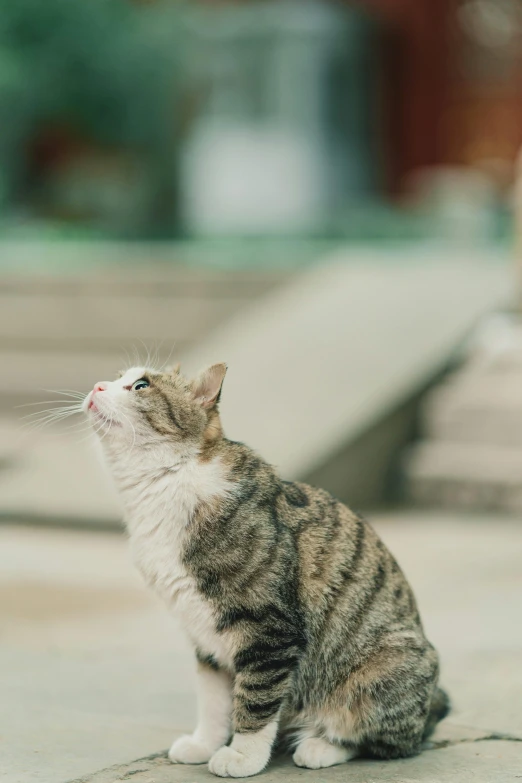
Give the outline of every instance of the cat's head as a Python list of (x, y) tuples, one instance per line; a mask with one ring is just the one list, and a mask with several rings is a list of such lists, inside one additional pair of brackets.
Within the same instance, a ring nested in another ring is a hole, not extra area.
[(98, 382), (84, 400), (83, 407), (95, 430), (105, 442), (138, 445), (145, 443), (168, 442), (192, 449), (207, 446), (222, 435), (221, 427), (217, 409), (226, 369), (226, 364), (220, 363), (211, 366), (193, 380), (186, 379), (179, 371), (179, 366), (170, 371), (164, 372), (142, 367), (135, 367), (125, 371), (115, 381)]

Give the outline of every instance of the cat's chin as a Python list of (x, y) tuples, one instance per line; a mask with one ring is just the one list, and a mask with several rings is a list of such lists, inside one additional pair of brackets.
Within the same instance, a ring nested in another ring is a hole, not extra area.
[(116, 419), (108, 416), (101, 411), (97, 408), (92, 405), (89, 409), (88, 414), (91, 418), (92, 423), (102, 427), (111, 428), (121, 428), (122, 423)]

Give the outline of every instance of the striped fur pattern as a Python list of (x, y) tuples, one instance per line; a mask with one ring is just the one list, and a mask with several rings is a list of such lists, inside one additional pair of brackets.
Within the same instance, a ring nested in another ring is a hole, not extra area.
[(179, 619), (194, 646), (198, 672), (199, 725), (193, 734), (176, 739), (169, 754), (174, 763), (209, 763), (210, 770), (219, 776), (241, 777), (256, 774), (267, 765), (275, 740), (290, 738), (294, 746), (294, 762), (301, 767), (318, 768), (341, 763), (359, 754), (387, 760), (415, 754), (449, 707), (447, 697), (438, 686), (438, 656), (424, 634), (415, 599), (403, 572), (370, 525), (325, 491), (280, 479), (275, 470), (245, 445), (225, 439), (217, 409), (226, 365), (215, 365), (190, 382), (179, 371), (159, 372), (146, 368), (132, 368), (115, 381), (101, 384), (85, 400), (85, 410), (97, 425), (106, 461), (122, 497), (133, 558), (148, 584), (159, 593)]

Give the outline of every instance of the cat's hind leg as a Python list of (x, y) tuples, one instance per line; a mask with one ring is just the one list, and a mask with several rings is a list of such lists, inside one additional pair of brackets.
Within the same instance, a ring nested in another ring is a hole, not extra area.
[(444, 717), (450, 707), (445, 693), (436, 689), (438, 674), (438, 659), (435, 651), (425, 640), (404, 634), (402, 646), (382, 647), (380, 652), (370, 659), (349, 678), (353, 701), (352, 710), (357, 704), (360, 720), (359, 728), (360, 746), (362, 755), (380, 759), (396, 759), (415, 755), (421, 751), (423, 741), (433, 729), (436, 722)]
[(331, 742), (325, 738), (319, 737), (310, 737), (301, 741), (298, 745), (293, 755), (293, 761), (297, 766), (312, 769), (318, 769), (337, 765), (349, 761), (357, 756), (357, 752), (355, 748), (345, 747)]
[(312, 769), (324, 768), (344, 763), (356, 757), (358, 753), (356, 745), (348, 740), (348, 733), (352, 725), (351, 717), (347, 710), (328, 711), (295, 719), (289, 726), (289, 740), (294, 747), (293, 760), (296, 766)]

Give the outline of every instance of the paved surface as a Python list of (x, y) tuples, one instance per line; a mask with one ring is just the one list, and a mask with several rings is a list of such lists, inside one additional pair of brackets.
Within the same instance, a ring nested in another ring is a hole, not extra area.
[[(382, 783), (443, 783), (453, 781), (460, 783), (482, 783), (515, 781), (521, 777), (522, 743), (518, 742), (486, 739), (469, 740), (463, 739), (441, 750), (426, 751), (422, 756), (404, 761), (391, 762), (349, 761), (349, 766), (343, 765), (319, 771), (297, 769), (293, 764), (281, 759), (275, 760), (259, 780), (265, 783), (295, 782), (308, 783)], [(131, 765), (109, 769), (91, 777), (83, 778), (76, 783), (112, 783), (122, 780), (131, 780), (135, 783), (209, 783), (216, 780), (204, 767), (175, 767), (164, 757), (153, 759), (143, 759)]]
[[(116, 534), (34, 529), (3, 525), (0, 529), (0, 781), (7, 783), (62, 783), (73, 780), (101, 783), (131, 780), (135, 783), (194, 783), (213, 779), (204, 767), (174, 767), (161, 754), (177, 733), (191, 729), (195, 719), (191, 653), (162, 606), (142, 586), (129, 561), (124, 538)], [(261, 779), (268, 781), (385, 781), (435, 783), (446, 781), (485, 783), (522, 779), (522, 524), (514, 519), (417, 514), (412, 511), (381, 516), (375, 524), (400, 561), (416, 590), (428, 633), (442, 654), (442, 680), (453, 698), (454, 712), (438, 729), (436, 747), (414, 759), (390, 763), (356, 761), (320, 773), (298, 770), (288, 761), (276, 760)]]

